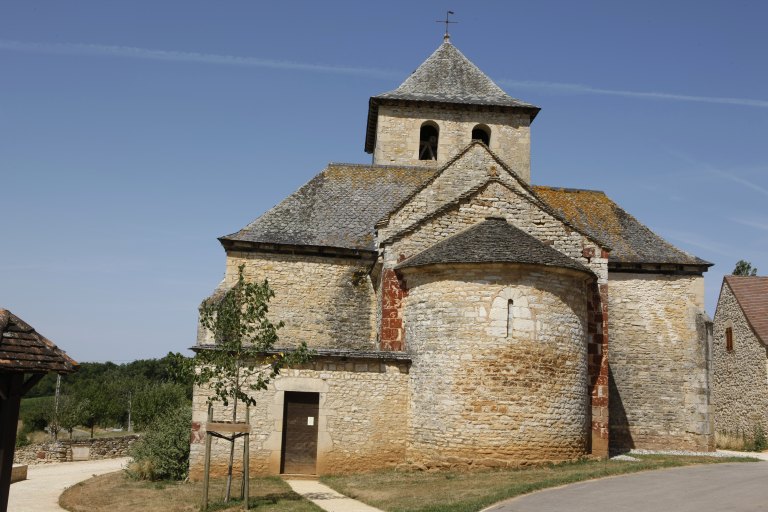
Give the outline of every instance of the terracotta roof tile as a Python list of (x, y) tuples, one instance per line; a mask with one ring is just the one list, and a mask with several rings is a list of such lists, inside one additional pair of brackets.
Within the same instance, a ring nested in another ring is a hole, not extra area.
[(768, 345), (768, 277), (758, 276), (739, 276), (729, 275), (724, 278), (737, 300), (749, 324), (761, 342)]
[(45, 373), (49, 372), (68, 373), (75, 371), (78, 364), (52, 342), (37, 332), (28, 324), (6, 309), (0, 309), (0, 372), (14, 372)]

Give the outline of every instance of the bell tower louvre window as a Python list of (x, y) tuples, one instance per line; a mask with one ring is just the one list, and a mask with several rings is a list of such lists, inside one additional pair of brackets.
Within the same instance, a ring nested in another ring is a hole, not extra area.
[(436, 124), (430, 120), (422, 124), (420, 131), (419, 160), (437, 160), (439, 130)]

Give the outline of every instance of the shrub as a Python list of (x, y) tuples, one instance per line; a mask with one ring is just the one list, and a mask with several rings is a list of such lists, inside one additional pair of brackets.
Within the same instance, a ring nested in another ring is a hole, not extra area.
[(131, 451), (131, 455), (134, 460), (128, 469), (128, 475), (136, 479), (159, 480), (180, 480), (185, 478), (188, 469), (189, 447), (189, 438), (191, 422), (191, 407), (186, 405), (165, 411), (150, 424), (147, 430), (134, 445)]
[(133, 401), (133, 420), (136, 430), (145, 430), (152, 422), (157, 417), (164, 411), (177, 408), (187, 403), (186, 391), (185, 387), (179, 384), (171, 383), (160, 383), (146, 386), (140, 389), (134, 394)]
[(753, 450), (758, 452), (766, 450), (768, 447), (768, 439), (766, 438), (766, 434), (762, 426), (759, 422), (754, 428), (753, 437)]

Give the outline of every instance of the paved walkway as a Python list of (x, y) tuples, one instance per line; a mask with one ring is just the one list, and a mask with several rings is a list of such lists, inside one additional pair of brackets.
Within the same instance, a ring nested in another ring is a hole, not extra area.
[(8, 511), (18, 512), (58, 512), (65, 511), (58, 504), (59, 497), (65, 489), (79, 482), (95, 476), (119, 470), (128, 462), (128, 458), (33, 465), (29, 465), (27, 480), (13, 483), (10, 488)]
[(593, 512), (597, 510), (609, 510), (613, 512), (653, 512), (664, 511), (687, 512), (768, 512), (768, 462), (754, 462), (702, 465), (644, 472), (583, 482), (537, 492), (500, 503), (487, 508), (486, 512)]
[(323, 509), (330, 512), (382, 512), (381, 510), (340, 494), (329, 487), (322, 484), (315, 480), (285, 480), (294, 491)]

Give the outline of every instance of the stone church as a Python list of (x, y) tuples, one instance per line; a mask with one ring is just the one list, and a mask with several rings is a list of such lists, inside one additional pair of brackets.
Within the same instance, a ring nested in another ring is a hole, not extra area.
[[(535, 186), (530, 167), (530, 127), (540, 108), (509, 96), (446, 39), (397, 89), (369, 98), (365, 151), (373, 155), (372, 165), (330, 163), (306, 185), (239, 231), (219, 239), (226, 252), (226, 272), (219, 291), (234, 284), (241, 263), (249, 280), (268, 279), (276, 294), (269, 308), (273, 321), (283, 320), (279, 346), (288, 348), (304, 341), (317, 352), (310, 364), (283, 372), (250, 410), (250, 467), (253, 474), (303, 473), (323, 474), (395, 467), (499, 467), (602, 456), (632, 448), (713, 450), (712, 418), (709, 393), (711, 325), (704, 311), (704, 272), (712, 265), (667, 243), (599, 191)], [(204, 390), (195, 391), (190, 469), (193, 479), (202, 473), (206, 407)], [(213, 469), (222, 468), (228, 452), (226, 443), (214, 444)], [(201, 330), (197, 346), (211, 345), (210, 334)]]

